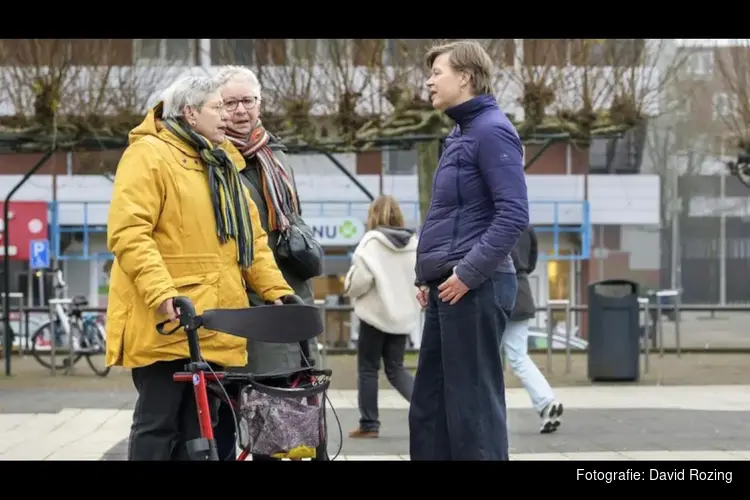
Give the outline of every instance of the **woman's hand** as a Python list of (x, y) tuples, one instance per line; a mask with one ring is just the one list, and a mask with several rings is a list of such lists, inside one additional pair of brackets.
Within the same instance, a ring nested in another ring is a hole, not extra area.
[(426, 308), (428, 301), (428, 296), (429, 288), (423, 285), (418, 288), (416, 296), (417, 299), (422, 308)]
[(449, 278), (438, 287), (439, 292), (439, 298), (445, 302), (450, 302), (450, 305), (454, 305), (470, 290), (461, 280), (457, 275), (454, 268), (453, 273), (450, 278)]
[(180, 309), (174, 307), (174, 298), (167, 298), (158, 308), (158, 313), (168, 317), (169, 321), (176, 321), (179, 317)]

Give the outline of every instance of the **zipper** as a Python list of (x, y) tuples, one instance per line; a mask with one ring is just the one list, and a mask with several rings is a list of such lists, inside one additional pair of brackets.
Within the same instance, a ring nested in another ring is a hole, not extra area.
[(456, 177), (455, 184), (456, 182), (457, 204), (458, 204), (457, 211), (454, 222), (454, 226), (453, 231), (450, 249), (451, 253), (455, 249), (456, 243), (457, 238), (460, 225), (460, 217), (462, 204), (462, 200), (460, 186), (460, 161), (457, 155), (456, 162)]

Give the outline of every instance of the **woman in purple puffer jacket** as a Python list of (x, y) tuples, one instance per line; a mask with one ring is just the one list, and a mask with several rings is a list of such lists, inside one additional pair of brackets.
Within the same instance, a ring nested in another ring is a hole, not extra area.
[(477, 42), (461, 41), (434, 48), (428, 54), (427, 63), (432, 73), (427, 83), (433, 107), (444, 112), (457, 123), (447, 139), (434, 179), (431, 203), (420, 233), (416, 269), (419, 302), (427, 309), (409, 415), (411, 459), (416, 460), (508, 460), (505, 392), (500, 347), (503, 332), (514, 305), (517, 285), (511, 251), (529, 223), (527, 191), (523, 167), (523, 148), (516, 130), (499, 107), (492, 90), (493, 64), (484, 49)]

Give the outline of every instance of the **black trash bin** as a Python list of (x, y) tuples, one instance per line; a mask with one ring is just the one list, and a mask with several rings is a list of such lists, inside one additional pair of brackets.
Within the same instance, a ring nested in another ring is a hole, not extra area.
[(639, 285), (633, 281), (612, 279), (591, 283), (588, 287), (588, 376), (591, 381), (638, 381), (640, 373), (640, 348)]

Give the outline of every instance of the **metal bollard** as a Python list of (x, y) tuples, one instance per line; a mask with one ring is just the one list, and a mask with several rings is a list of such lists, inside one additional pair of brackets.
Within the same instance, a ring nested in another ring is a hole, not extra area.
[(649, 338), (650, 328), (650, 315), (649, 298), (638, 298), (639, 304), (643, 306), (644, 334), (642, 341), (644, 353), (644, 372), (646, 375), (649, 371), (650, 340)]
[[(570, 342), (571, 332), (571, 324), (570, 317), (571, 315), (570, 300), (547, 300), (547, 331), (548, 335), (547, 358), (548, 373), (552, 373), (552, 352), (554, 328), (552, 317), (553, 306), (563, 306), (565, 311), (566, 333), (566, 344), (565, 348), (566, 356), (566, 373), (571, 372)], [(559, 308), (555, 307), (555, 309), (559, 310)]]
[[(320, 311), (323, 328), (321, 343), (323, 347), (319, 351), (321, 362), (321, 368), (327, 368), (327, 348), (328, 350), (327, 335), (326, 309), (324, 300), (315, 300), (314, 303), (318, 306)], [(317, 337), (316, 340), (317, 343)]]
[(56, 362), (56, 324), (59, 320), (59, 326), (68, 337), (67, 342), (69, 351), (68, 356), (68, 365), (66, 368), (66, 374), (72, 374), (75, 362), (75, 349), (73, 343), (73, 331), (69, 321), (62, 311), (60, 311), (60, 316), (58, 319), (58, 307), (60, 308), (71, 303), (72, 299), (49, 299), (50, 313), (50, 326), (52, 329), (51, 352), (51, 365), (52, 374), (56, 376), (56, 370), (55, 366)]
[(547, 301), (546, 308), (547, 332), (547, 371), (550, 375), (552, 372), (552, 355), (553, 333), (552, 308), (552, 301)]
[(570, 344), (572, 331), (572, 314), (570, 301), (566, 299), (565, 304), (566, 338), (566, 374), (568, 374), (572, 371), (571, 354), (571, 348)]
[(679, 302), (679, 290), (667, 289), (665, 290), (661, 290), (656, 293), (657, 298), (658, 312), (657, 320), (658, 322), (658, 332), (660, 348), (660, 357), (664, 356), (663, 327), (661, 300), (658, 300), (662, 297), (675, 297), (675, 308), (676, 312), (675, 317), (675, 323), (676, 347), (678, 358), (680, 355), (680, 347), (679, 330), (677, 314), (677, 305)]
[(49, 319), (50, 341), (50, 353), (51, 375), (56, 376), (56, 306), (51, 299), (48, 305), (49, 307)]
[[(13, 311), (13, 306), (11, 301), (17, 302), (18, 312), (19, 310), (18, 325), (18, 329), (19, 355), (25, 355), (25, 347), (28, 342), (24, 342), (24, 338), (19, 333), (24, 330), (23, 326), (23, 306), (24, 294), (15, 292), (7, 293), (10, 311), (4, 311), (0, 318), (6, 315), (10, 316), (10, 312)], [(13, 348), (13, 335), (10, 334), (5, 338), (0, 339), (0, 343), (4, 343), (7, 339), (9, 341), (8, 352), (12, 352)], [(0, 298), (4, 298), (6, 294), (4, 293), (0, 293)], [(26, 338), (28, 335), (26, 332), (25, 334)]]
[(681, 357), (681, 335), (680, 330), (681, 314), (680, 310), (681, 304), (681, 291), (680, 289), (675, 297), (675, 332), (676, 348), (677, 358)]
[(662, 312), (663, 314), (661, 303), (657, 292), (657, 298), (656, 302), (657, 310), (656, 321), (657, 323), (656, 327), (657, 339), (659, 351), (659, 357), (663, 359), (664, 353), (663, 333), (663, 329)]

